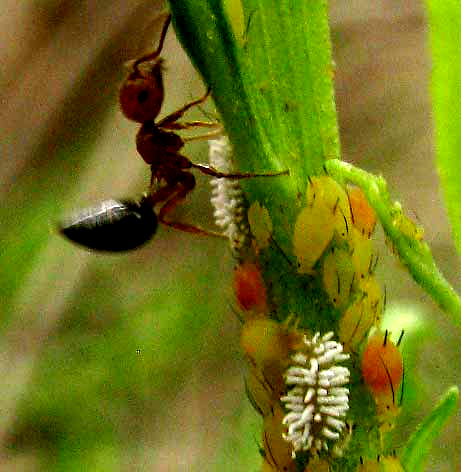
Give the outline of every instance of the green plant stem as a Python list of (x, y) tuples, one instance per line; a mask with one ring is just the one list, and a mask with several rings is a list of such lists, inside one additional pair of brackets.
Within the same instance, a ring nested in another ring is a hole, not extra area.
[(377, 176), (338, 160), (330, 160), (325, 165), (326, 169), (330, 175), (342, 180), (348, 180), (362, 188), (370, 204), (374, 208), (387, 236), (394, 246), (402, 262), (407, 268), (413, 278), (434, 300), (442, 309), (451, 315), (453, 323), (461, 329), (461, 298), (440, 272), (433, 259), (430, 249), (425, 242), (410, 238), (401, 232), (394, 222), (395, 215), (392, 213), (395, 206), (390, 198), (386, 182), (383, 177)]

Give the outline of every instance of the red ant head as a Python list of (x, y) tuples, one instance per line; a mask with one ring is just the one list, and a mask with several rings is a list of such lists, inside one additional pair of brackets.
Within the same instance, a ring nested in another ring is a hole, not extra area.
[(129, 119), (140, 123), (144, 123), (150, 120), (154, 120), (160, 112), (164, 96), (164, 92), (162, 76), (162, 59), (159, 58), (152, 61), (146, 61), (138, 64), (136, 60), (132, 66), (132, 70), (121, 85), (119, 95), (119, 99), (122, 112)]

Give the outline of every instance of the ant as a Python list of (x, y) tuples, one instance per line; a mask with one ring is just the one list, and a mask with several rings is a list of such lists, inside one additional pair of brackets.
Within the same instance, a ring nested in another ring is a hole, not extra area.
[[(205, 230), (193, 225), (167, 220), (166, 215), (174, 209), (195, 188), (196, 180), (190, 169), (197, 169), (204, 174), (218, 178), (243, 179), (259, 177), (287, 175), (288, 171), (264, 174), (248, 173), (223, 173), (210, 166), (194, 163), (179, 152), (188, 140), (206, 139), (223, 133), (221, 124), (198, 121), (186, 122), (178, 122), (189, 109), (204, 102), (211, 93), (209, 88), (204, 96), (185, 105), (157, 122), (156, 119), (161, 110), (164, 97), (162, 70), (163, 60), (160, 56), (172, 15), (168, 15), (162, 27), (158, 46), (155, 51), (144, 55), (130, 63), (130, 70), (120, 89), (119, 99), (122, 112), (128, 119), (141, 123), (136, 139), (137, 151), (151, 169), (150, 191), (139, 201), (108, 200), (93, 208), (89, 208), (78, 214), (67, 223), (60, 226), (60, 231), (71, 240), (90, 248), (109, 251), (122, 251), (136, 248), (146, 242), (155, 234), (157, 222), (187, 232), (228, 238), (223, 234)], [(189, 129), (198, 127), (213, 128), (214, 132), (199, 136), (183, 138), (174, 131)], [(129, 227), (135, 221), (132, 231), (141, 228), (139, 236), (130, 236)], [(116, 244), (104, 243), (105, 238), (117, 240)], [(158, 213), (154, 212), (153, 207), (158, 204), (162, 205)]]
[[(159, 222), (180, 230), (194, 233), (215, 235), (217, 234), (189, 225), (170, 221), (165, 218), (196, 186), (195, 178), (189, 170), (195, 168), (204, 174), (218, 178), (243, 179), (264, 176), (286, 175), (287, 172), (268, 174), (242, 173), (223, 173), (210, 166), (194, 163), (179, 152), (187, 141), (209, 138), (223, 132), (219, 124), (199, 121), (181, 123), (177, 122), (189, 109), (202, 103), (208, 98), (211, 90), (209, 88), (204, 96), (187, 104), (159, 121), (155, 121), (160, 111), (164, 96), (162, 76), (162, 66), (163, 60), (160, 56), (171, 18), (169, 14), (162, 28), (158, 48), (153, 52), (145, 55), (134, 61), (129, 74), (120, 88), (120, 103), (122, 111), (127, 118), (142, 124), (137, 134), (136, 140), (137, 150), (146, 163), (151, 166), (151, 192), (147, 198), (153, 206), (159, 203), (163, 204), (157, 215)], [(218, 128), (214, 133), (184, 139), (173, 131), (189, 129), (197, 127)], [(154, 182), (159, 184), (165, 182), (164, 186), (152, 192)]]

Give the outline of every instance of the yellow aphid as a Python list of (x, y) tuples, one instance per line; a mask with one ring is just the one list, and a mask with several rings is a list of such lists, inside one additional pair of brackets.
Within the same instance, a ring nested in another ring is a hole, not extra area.
[(350, 210), (347, 195), (342, 187), (330, 177), (326, 176), (310, 178), (307, 193), (307, 205), (299, 214), (295, 225), (293, 242), (294, 252), (298, 261), (298, 272), (309, 274), (313, 273), (313, 267), (326, 249), (335, 235), (340, 238), (348, 238), (351, 221)]
[(404, 469), (399, 459), (395, 456), (391, 455), (392, 456), (386, 456), (380, 457), (379, 463), (380, 469), (379, 467), (380, 472), (404, 472)]
[(351, 249), (351, 258), (356, 276), (356, 280), (364, 279), (370, 275), (374, 268), (373, 245), (372, 240), (367, 237), (362, 235), (354, 226), (349, 232), (349, 238)]
[(251, 232), (253, 236), (258, 249), (264, 249), (268, 247), (272, 236), (273, 226), (268, 210), (258, 202), (256, 201), (249, 208), (247, 217)]
[(383, 309), (383, 296), (381, 288), (375, 276), (370, 276), (366, 278), (361, 280), (360, 280), (358, 284), (358, 288), (366, 295), (364, 302), (365, 303), (367, 312), (371, 312), (374, 317), (374, 324), (378, 324), (381, 318), (382, 313)]
[(348, 231), (352, 221), (350, 207), (348, 197), (346, 192), (342, 186), (329, 176), (310, 177), (307, 195), (307, 201), (308, 205), (314, 205), (316, 201), (323, 200), (329, 209), (331, 217), (335, 220), (335, 229), (338, 236), (347, 237)]
[(395, 398), (395, 394), (388, 392), (381, 395), (375, 395), (374, 397), (376, 405), (376, 409), (378, 420), (380, 424), (380, 429), (381, 433), (385, 433), (392, 430), (395, 426), (395, 422), (400, 412), (400, 408), (397, 404)]
[(246, 354), (257, 366), (261, 366), (283, 358), (288, 358), (289, 352), (290, 351), (288, 334), (285, 330), (283, 325), (275, 321), (264, 318), (258, 319), (250, 320), (243, 325), (241, 336), (241, 344)]
[(378, 459), (361, 459), (361, 464), (357, 467), (356, 472), (405, 472), (399, 460), (396, 456), (378, 456)]
[(340, 341), (344, 344), (346, 350), (350, 350), (354, 351), (363, 340), (365, 339), (368, 332), (375, 322), (375, 313), (370, 309), (370, 305), (368, 300), (366, 294), (359, 294), (347, 308), (339, 322), (339, 328), (338, 333)]
[(323, 261), (323, 282), (325, 290), (328, 295), (330, 300), (336, 307), (341, 308), (348, 304), (350, 298), (355, 275), (355, 271), (352, 262), (350, 252), (344, 249), (337, 249), (333, 248), (326, 256)]
[(393, 206), (392, 213), (392, 222), (395, 227), (405, 236), (410, 239), (418, 241), (422, 241), (424, 234), (424, 229), (420, 226), (415, 223), (409, 218), (404, 214), (400, 203), (395, 202)]
[(268, 380), (264, 378), (264, 374), (262, 370), (253, 365), (250, 368), (245, 384), (248, 397), (255, 410), (263, 417), (267, 416), (271, 411), (274, 404), (278, 402), (280, 397), (283, 386), (282, 382), (278, 385), (271, 385)]
[(333, 237), (335, 227), (335, 223), (333, 219), (328, 217), (328, 208), (324, 201), (318, 201), (315, 205), (304, 208), (299, 214), (295, 225), (293, 242), (294, 250), (298, 263), (298, 270), (300, 273), (311, 274), (314, 266), (329, 244)]
[(265, 461), (272, 465), (277, 472), (281, 471), (286, 472), (296, 471), (297, 467), (292, 457), (292, 445), (283, 439), (283, 433), (286, 431), (282, 421), (285, 414), (281, 406), (277, 404), (274, 406), (272, 414), (268, 415), (264, 418), (264, 429), (262, 439), (264, 449)]
[(356, 472), (379, 472), (379, 464), (377, 460), (363, 459), (361, 457), (361, 462), (358, 466), (356, 470)]
[(244, 351), (253, 366), (258, 370), (260, 374), (259, 378), (264, 380), (270, 387), (273, 390), (280, 393), (284, 387), (283, 372), (291, 351), (296, 349), (301, 341), (302, 337), (301, 333), (295, 329), (289, 328), (286, 324), (282, 324), (270, 319), (261, 318), (250, 320), (243, 325), (241, 336), (241, 344)]

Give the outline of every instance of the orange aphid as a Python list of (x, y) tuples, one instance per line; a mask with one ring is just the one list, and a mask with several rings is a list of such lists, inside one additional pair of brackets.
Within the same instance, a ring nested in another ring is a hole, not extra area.
[(369, 204), (362, 190), (358, 187), (352, 186), (348, 186), (347, 191), (353, 224), (364, 236), (371, 237), (376, 225), (376, 216), (374, 210)]
[(238, 304), (243, 311), (252, 311), (259, 314), (268, 312), (266, 288), (258, 265), (251, 262), (244, 262), (235, 268), (233, 279), (234, 290)]
[(403, 374), (403, 361), (402, 356), (398, 348), (391, 340), (387, 332), (377, 331), (369, 337), (367, 345), (363, 354), (361, 367), (363, 379), (374, 397), (381, 397), (390, 393), (394, 398), (394, 393), (400, 384)]

